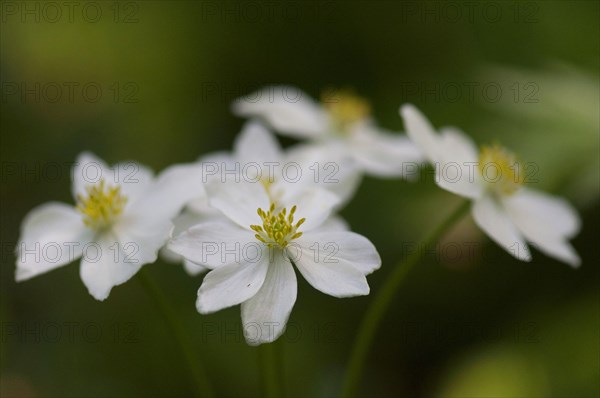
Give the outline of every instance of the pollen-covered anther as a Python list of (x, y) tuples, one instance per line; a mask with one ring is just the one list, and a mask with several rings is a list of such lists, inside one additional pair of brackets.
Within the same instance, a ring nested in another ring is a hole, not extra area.
[(286, 207), (276, 212), (276, 207), (275, 203), (271, 203), (269, 210), (265, 212), (262, 208), (257, 209), (257, 214), (261, 217), (262, 225), (251, 225), (250, 228), (256, 232), (255, 237), (260, 241), (266, 244), (270, 247), (278, 247), (285, 248), (291, 240), (301, 237), (303, 232), (298, 232), (298, 228), (306, 221), (303, 217), (294, 224), (294, 217), (297, 207), (294, 205), (288, 214)]
[(123, 211), (127, 199), (120, 191), (120, 186), (111, 186), (105, 183), (103, 178), (99, 183), (86, 186), (86, 195), (77, 194), (77, 208), (83, 215), (83, 221), (86, 226), (96, 229), (103, 228), (112, 224), (115, 220)]
[(515, 155), (498, 144), (491, 146), (483, 146), (481, 149), (478, 167), (482, 177), (490, 189), (500, 194), (510, 195), (517, 191), (524, 182), (524, 173)]

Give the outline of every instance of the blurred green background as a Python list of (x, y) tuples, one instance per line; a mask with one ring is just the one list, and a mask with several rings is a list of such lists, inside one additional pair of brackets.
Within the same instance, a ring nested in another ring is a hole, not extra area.
[[(110, 163), (134, 158), (158, 171), (173, 163), (194, 161), (201, 154), (228, 149), (244, 121), (230, 114), (230, 101), (267, 84), (293, 84), (316, 96), (326, 87), (351, 87), (370, 100), (378, 122), (388, 130), (403, 130), (397, 110), (401, 103), (413, 102), (437, 125), (458, 125), (481, 143), (499, 141), (539, 167), (537, 188), (563, 195), (577, 205), (584, 221), (582, 231), (573, 241), (584, 262), (576, 271), (535, 251), (533, 263), (518, 262), (479, 233), (470, 219), (461, 222), (444, 243), (477, 242), (479, 255), (437, 259), (430, 255), (413, 271), (385, 319), (369, 358), (361, 395), (388, 397), (596, 397), (600, 394), (599, 243), (599, 3), (595, 1), (476, 2), (312, 1), (270, 2), (191, 1), (73, 2), (1, 1), (1, 234), (2, 252), (0, 308), (2, 327), (0, 379), (2, 397), (63, 397), (188, 396), (194, 392), (173, 339), (137, 278), (114, 289), (106, 302), (95, 302), (79, 279), (78, 263), (16, 285), (14, 249), (21, 220), (34, 206), (52, 200), (72, 203), (68, 170), (79, 152), (89, 149)], [(338, 391), (353, 337), (371, 297), (340, 300), (319, 293), (299, 277), (299, 293), (284, 340), (286, 392), (291, 396), (334, 396)], [(426, 178), (418, 182), (366, 179), (352, 202), (342, 212), (354, 230), (372, 239), (383, 257), (383, 267), (368, 279), (375, 293), (402, 256), (403, 245), (416, 242), (457, 205), (457, 199)], [(201, 277), (190, 278), (180, 266), (160, 261), (143, 269), (167, 294), (221, 396), (259, 396), (258, 351), (243, 342), (238, 306), (204, 317), (196, 313), (194, 304)]]

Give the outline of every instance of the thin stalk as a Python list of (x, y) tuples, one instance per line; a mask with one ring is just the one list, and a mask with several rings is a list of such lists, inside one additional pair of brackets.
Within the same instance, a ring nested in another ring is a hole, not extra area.
[(185, 330), (177, 318), (163, 293), (148, 274), (146, 270), (143, 270), (137, 274), (139, 280), (163, 317), (174, 338), (177, 343), (180, 353), (186, 363), (190, 378), (196, 391), (197, 397), (203, 397), (210, 398), (214, 397), (214, 392), (201, 360), (200, 354), (195, 351)]
[[(355, 397), (362, 377), (365, 361), (378, 327), (400, 286), (409, 272), (421, 259), (424, 250), (417, 250), (412, 253), (394, 269), (371, 303), (361, 323), (354, 343), (342, 388), (341, 396), (347, 398)], [(470, 201), (465, 201), (445, 220), (424, 239), (420, 247), (429, 247), (440, 239), (470, 208)]]
[(262, 381), (263, 396), (267, 398), (284, 398), (282, 360), (281, 341), (274, 341), (276, 342), (261, 344), (259, 347), (259, 356)]

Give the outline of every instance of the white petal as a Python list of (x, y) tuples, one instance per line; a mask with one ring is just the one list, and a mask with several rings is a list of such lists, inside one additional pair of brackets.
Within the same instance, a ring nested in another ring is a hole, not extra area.
[(244, 259), (239, 263), (231, 263), (215, 269), (209, 272), (204, 279), (202, 284), (198, 292), (198, 298), (196, 304), (197, 309), (201, 314), (211, 313), (243, 302), (254, 296), (262, 286), (269, 266), (269, 256), (268, 251), (267, 248), (257, 261), (244, 261)]
[(212, 181), (218, 182), (223, 180), (223, 176), (230, 170), (236, 170), (236, 164), (237, 162), (233, 154), (225, 151), (220, 151), (218, 152), (210, 153), (201, 157), (198, 162), (201, 169), (202, 181), (203, 183), (214, 182)]
[(121, 193), (127, 197), (127, 205), (133, 205), (148, 192), (154, 181), (154, 176), (152, 170), (145, 166), (133, 161), (127, 161), (125, 162), (121, 162), (115, 165), (110, 169), (112, 174), (111, 178), (105, 180), (107, 184), (121, 187)]
[(74, 198), (77, 199), (78, 194), (85, 195), (86, 193), (85, 187), (88, 185), (93, 185), (99, 182), (103, 179), (108, 183), (114, 186), (115, 174), (105, 162), (90, 152), (82, 152), (77, 158), (72, 170), (72, 193)]
[(138, 214), (124, 216), (113, 227), (112, 231), (115, 237), (120, 243), (123, 252), (128, 262), (137, 263), (141, 265), (155, 262), (158, 256), (158, 252), (165, 244), (170, 236), (173, 229), (172, 223), (167, 219), (154, 218), (151, 214), (142, 215)]
[(452, 161), (464, 163), (476, 163), (479, 159), (479, 150), (471, 138), (465, 133), (459, 129), (454, 127), (445, 127), (440, 130), (440, 145), (443, 150), (440, 154), (444, 161)]
[[(332, 141), (315, 144), (302, 144), (294, 146), (287, 151), (285, 163), (291, 173), (298, 164), (301, 171), (301, 178), (294, 184), (297, 190), (303, 189), (307, 186), (317, 185), (336, 194), (340, 199), (339, 208), (349, 201), (357, 190), (362, 178), (362, 172), (355, 160), (349, 157), (349, 150), (347, 145), (341, 145)], [(295, 180), (296, 176), (290, 176), (290, 180)]]
[(435, 181), (439, 187), (453, 193), (467, 198), (474, 199), (480, 198), (484, 192), (484, 187), (476, 173), (478, 173), (477, 167), (468, 166), (455, 162), (439, 162), (435, 168)]
[(273, 261), (269, 266), (265, 280), (261, 288), (252, 298), (242, 303), (241, 308), (242, 321), (246, 340), (251, 346), (274, 341), (284, 332), (287, 321), (296, 300), (297, 292), (297, 281), (292, 265), (282, 251), (276, 251), (274, 255)]
[(551, 231), (557, 235), (571, 238), (577, 234), (581, 227), (581, 219), (574, 207), (565, 199), (532, 189), (526, 187), (522, 187), (513, 195), (504, 198), (504, 201), (514, 220), (518, 218), (520, 222), (517, 226), (524, 225), (536, 227), (540, 230), (544, 230)]
[(416, 178), (418, 167), (424, 159), (422, 153), (415, 144), (404, 135), (394, 134), (380, 130), (369, 123), (363, 123), (356, 128), (351, 136), (351, 149), (353, 157), (359, 164), (364, 171), (368, 174), (380, 177), (410, 177), (411, 173)]
[(185, 259), (183, 263), (185, 271), (191, 276), (195, 276), (200, 274), (209, 270), (210, 269), (201, 265)]
[(431, 124), (421, 112), (416, 107), (411, 104), (405, 104), (400, 109), (400, 113), (403, 118), (406, 131), (409, 137), (421, 150), (425, 155), (429, 161), (433, 163), (438, 161), (439, 151), (439, 138)]
[(202, 181), (202, 172), (201, 167), (197, 164), (185, 164), (172, 166), (164, 170), (158, 177), (155, 183), (146, 191), (144, 196), (137, 201), (127, 212), (142, 217), (151, 217), (160, 222), (164, 220), (170, 220), (176, 216), (186, 204), (195, 199), (199, 199), (205, 197), (206, 193)]
[(309, 231), (319, 226), (329, 218), (335, 208), (339, 205), (340, 201), (339, 197), (330, 191), (318, 188), (307, 188), (299, 192), (294, 192), (294, 196), (290, 197), (284, 197), (283, 202), (289, 207), (296, 205), (297, 208), (295, 220), (303, 218), (307, 219), (301, 227), (300, 231)]
[(527, 245), (515, 226), (511, 221), (507, 213), (496, 201), (493, 197), (485, 195), (474, 202), (472, 212), (474, 219), (478, 226), (493, 240), (515, 257), (522, 261), (531, 261), (531, 256)]
[(336, 216), (332, 216), (317, 228), (319, 232), (326, 232), (324, 231), (333, 232), (346, 231), (350, 230), (350, 227), (346, 221), (342, 217)]
[[(193, 226), (203, 222), (208, 221), (208, 219), (203, 216), (187, 210), (185, 210), (175, 217), (172, 222), (173, 224), (173, 229), (171, 233), (172, 236), (177, 236)], [(182, 256), (171, 251), (167, 246), (163, 246), (160, 251), (160, 255), (163, 260), (173, 263), (183, 262), (184, 260)]]
[(254, 121), (250, 121), (244, 125), (241, 133), (236, 139), (234, 143), (234, 152), (236, 160), (240, 163), (242, 171), (249, 163), (257, 163), (262, 168), (266, 162), (281, 164), (283, 155), (279, 144), (271, 132), (266, 129), (261, 123)]
[(178, 263), (186, 261), (183, 256), (180, 255), (172, 251), (165, 245), (160, 249), (159, 254), (160, 258), (164, 261), (170, 263)]
[(553, 235), (546, 235), (544, 236), (538, 235), (534, 238), (531, 238), (524, 234), (527, 239), (531, 242), (532, 246), (549, 256), (553, 257), (577, 269), (581, 264), (581, 258), (571, 244), (563, 238)]
[(261, 224), (261, 220), (257, 213), (258, 207), (268, 211), (270, 204), (269, 199), (262, 183), (258, 182), (254, 183), (243, 180), (237, 182), (232, 179), (227, 179), (227, 181), (207, 184), (207, 190), (209, 194), (209, 202), (211, 206), (221, 211), (224, 215), (244, 228), (249, 228), (250, 225)]
[(138, 272), (142, 265), (140, 262), (130, 258), (128, 249), (124, 248), (116, 238), (110, 234), (106, 234), (98, 239), (94, 246), (90, 246), (84, 253), (82, 258), (80, 272), (81, 279), (88, 289), (89, 293), (98, 300), (102, 301), (107, 298), (112, 288), (127, 281)]
[(113, 229), (129, 258), (138, 261), (142, 264), (151, 263), (156, 261), (158, 251), (166, 242), (171, 234), (173, 226), (171, 221), (190, 199), (204, 194), (203, 184), (200, 183), (200, 169), (196, 163), (191, 165), (177, 165), (166, 169), (148, 191), (131, 207), (126, 210)]
[(315, 137), (325, 134), (328, 126), (328, 118), (324, 110), (305, 93), (295, 87), (287, 86), (268, 86), (254, 93), (238, 99), (233, 104), (232, 109), (235, 114), (246, 117), (259, 117), (280, 133), (298, 137)]
[[(173, 236), (176, 236), (196, 225), (197, 225), (203, 222), (210, 221), (203, 215), (197, 214), (187, 210), (185, 210), (175, 217), (172, 222), (174, 227), (172, 233)], [(219, 218), (224, 218), (220, 214)]]
[(298, 244), (304, 247), (312, 248), (313, 260), (317, 253), (315, 248), (318, 247), (319, 263), (323, 264), (332, 263), (339, 263), (353, 267), (367, 275), (380, 268), (381, 264), (381, 259), (374, 245), (365, 237), (356, 233), (348, 231), (341, 231), (323, 230), (319, 227), (318, 229), (305, 234), (298, 240)]
[(362, 295), (367, 295), (369, 292), (369, 287), (364, 273), (356, 268), (347, 261), (341, 261), (334, 257), (338, 246), (336, 243), (327, 238), (323, 241), (315, 241), (306, 236), (302, 236), (296, 240), (286, 249), (290, 258), (296, 265), (299, 271), (304, 277), (314, 288), (334, 297), (348, 297)]
[(581, 222), (576, 210), (564, 199), (526, 188), (522, 188), (514, 194), (503, 199), (503, 203), (512, 220), (526, 239), (534, 244), (539, 250), (568, 264), (575, 267), (579, 266), (581, 261), (579, 257), (567, 240), (579, 231)]
[(92, 239), (93, 233), (84, 224), (81, 215), (71, 206), (55, 202), (51, 202), (40, 206), (34, 209), (27, 215), (22, 224), (20, 240), (17, 247), (16, 276), (16, 281), (22, 281), (44, 273), (63, 265), (67, 264), (80, 257), (85, 244)]
[(188, 213), (193, 214), (197, 217), (201, 217), (205, 219), (211, 219), (221, 217), (224, 215), (219, 210), (215, 208), (210, 205), (208, 195), (207, 196), (194, 199), (187, 203), (187, 207)]
[(445, 128), (441, 130), (440, 141), (440, 149), (439, 162), (436, 162), (436, 176), (435, 181), (440, 187), (456, 194), (473, 199), (478, 198), (483, 194), (483, 185), (479, 174), (478, 163), (478, 151), (474, 143), (466, 134), (459, 130), (454, 128)]
[(254, 232), (248, 229), (243, 229), (223, 217), (221, 220), (209, 221), (196, 225), (172, 239), (168, 245), (168, 249), (195, 263), (204, 265), (210, 268), (215, 268), (230, 264), (242, 262), (246, 259), (254, 260), (259, 255), (259, 251), (262, 246), (254, 237)]

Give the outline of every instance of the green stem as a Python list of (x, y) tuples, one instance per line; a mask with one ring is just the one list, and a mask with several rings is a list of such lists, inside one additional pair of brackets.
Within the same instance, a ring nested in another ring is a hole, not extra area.
[(283, 398), (284, 394), (282, 373), (281, 354), (280, 348), (281, 341), (276, 341), (272, 343), (266, 343), (259, 346), (259, 356), (262, 379), (263, 396), (267, 398)]
[(138, 279), (142, 284), (153, 301), (158, 308), (179, 347), (180, 352), (186, 363), (190, 375), (198, 397), (214, 397), (214, 393), (210, 382), (202, 364), (200, 358), (200, 353), (195, 351), (184, 328), (175, 315), (162, 292), (145, 270), (143, 270), (137, 274), (139, 275)]
[[(420, 260), (425, 250), (416, 250), (395, 268), (371, 303), (363, 319), (354, 343), (344, 381), (341, 396), (348, 398), (355, 397), (360, 383), (366, 357), (378, 327), (398, 289), (407, 274)], [(419, 248), (426, 248), (438, 241), (470, 208), (470, 201), (465, 201), (443, 222), (426, 237)]]

